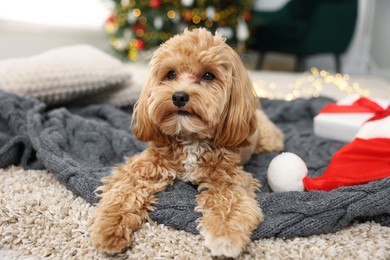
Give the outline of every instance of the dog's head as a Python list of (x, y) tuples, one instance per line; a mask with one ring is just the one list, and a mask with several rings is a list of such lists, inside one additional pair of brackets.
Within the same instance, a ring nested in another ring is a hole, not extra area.
[(178, 137), (183, 140), (192, 139), (208, 139), (220, 146), (227, 147), (237, 147), (249, 145), (248, 138), (255, 130), (256, 124), (255, 111), (258, 105), (253, 89), (252, 83), (245, 68), (236, 52), (226, 44), (224, 39), (218, 34), (214, 36), (205, 29), (195, 29), (176, 36), (164, 43), (155, 52), (150, 63), (151, 73), (150, 77), (143, 89), (134, 110), (132, 129), (134, 133), (141, 141), (165, 142), (167, 136)]

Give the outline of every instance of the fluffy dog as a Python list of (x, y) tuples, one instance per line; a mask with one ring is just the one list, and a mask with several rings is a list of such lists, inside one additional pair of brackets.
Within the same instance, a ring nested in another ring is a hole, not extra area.
[(215, 256), (237, 257), (250, 241), (251, 232), (261, 223), (263, 216), (255, 197), (255, 192), (260, 186), (259, 182), (241, 168), (254, 152), (278, 151), (283, 148), (283, 135), (260, 109), (251, 81), (245, 68), (236, 52), (226, 44), (224, 39), (218, 34), (214, 36), (205, 29), (196, 29), (171, 38), (155, 52), (150, 63), (151, 75), (143, 89), (134, 110), (132, 125), (132, 131), (140, 140), (150, 142), (148, 148), (140, 154), (127, 159), (126, 163), (115, 168), (110, 176), (104, 178), (104, 186), (100, 187), (101, 198), (91, 222), (91, 239), (96, 249), (111, 253), (118, 252), (131, 245), (132, 233), (139, 228), (148, 217), (148, 210), (153, 210), (153, 205), (156, 201), (154, 194), (162, 191), (177, 179), (190, 182), (198, 186), (200, 193), (196, 198), (197, 204), (196, 210), (203, 214), (197, 227), (205, 240), (205, 244)]

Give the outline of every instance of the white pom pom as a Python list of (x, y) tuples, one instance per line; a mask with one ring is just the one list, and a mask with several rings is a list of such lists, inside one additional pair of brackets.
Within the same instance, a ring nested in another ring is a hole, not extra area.
[(275, 157), (270, 163), (268, 169), (267, 177), (269, 185), (274, 192), (299, 191), (304, 191), (304, 186), (302, 180), (306, 176), (308, 171), (305, 163), (300, 157), (293, 153), (285, 152)]

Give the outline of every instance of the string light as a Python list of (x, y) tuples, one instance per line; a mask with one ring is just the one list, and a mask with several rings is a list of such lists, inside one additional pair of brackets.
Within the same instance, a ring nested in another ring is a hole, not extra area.
[(173, 10), (169, 10), (167, 13), (167, 17), (170, 19), (174, 19), (176, 15), (176, 12)]
[(137, 8), (135, 9), (134, 9), (132, 13), (133, 13), (134, 17), (139, 17), (141, 14), (141, 10)]
[(370, 91), (366, 88), (362, 87), (360, 84), (355, 82), (351, 84), (349, 81), (350, 80), (350, 76), (346, 74), (342, 74), (338, 73), (334, 74), (324, 70), (319, 71), (318, 69), (313, 67), (310, 71), (310, 75), (305, 75), (295, 80), (296, 81), (287, 83), (287, 89), (285, 85), (279, 86), (274, 82), (266, 82), (262, 80), (253, 83), (257, 96), (261, 98), (276, 99), (281, 99), (288, 101), (303, 97), (319, 97), (324, 91), (324, 85), (327, 88), (333, 87), (337, 90), (348, 95), (362, 96), (366, 97), (370, 96)]
[(193, 16), (192, 20), (194, 24), (199, 24), (201, 20), (201, 17), (198, 15), (194, 15), (196, 16)]
[(214, 24), (212, 20), (208, 19), (205, 21), (205, 23), (206, 27), (210, 27), (209, 28), (213, 26), (213, 24)]

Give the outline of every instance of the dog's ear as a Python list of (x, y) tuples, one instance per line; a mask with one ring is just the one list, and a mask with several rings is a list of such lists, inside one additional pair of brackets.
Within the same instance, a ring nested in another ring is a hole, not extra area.
[(259, 102), (256, 96), (253, 88), (253, 84), (246, 69), (242, 63), (239, 56), (234, 50), (230, 49), (229, 52), (232, 59), (232, 80), (230, 83), (230, 95), (229, 100), (223, 112), (222, 120), (217, 130), (215, 138), (215, 143), (224, 147), (241, 147), (250, 145), (249, 138), (255, 131), (257, 126), (256, 114), (256, 110), (259, 106)]
[(163, 135), (152, 121), (150, 118), (147, 107), (151, 87), (156, 84), (156, 83), (153, 77), (150, 77), (146, 84), (142, 89), (140, 96), (137, 102), (134, 107), (133, 115), (131, 123), (131, 128), (133, 132), (138, 139), (142, 141), (148, 142), (150, 141), (154, 142), (158, 142), (163, 141), (164, 138)]

